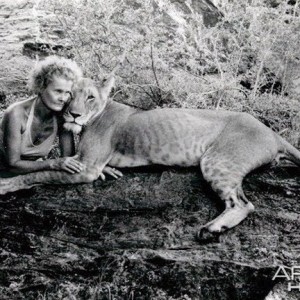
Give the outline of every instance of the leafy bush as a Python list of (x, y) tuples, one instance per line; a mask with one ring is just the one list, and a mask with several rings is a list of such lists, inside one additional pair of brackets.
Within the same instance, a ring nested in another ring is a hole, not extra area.
[[(290, 126), (290, 119), (300, 108), (298, 101), (293, 100), (293, 81), (298, 77), (299, 60), (300, 22), (298, 1), (263, 1), (215, 0), (216, 4), (223, 16), (215, 26), (211, 27), (204, 26), (202, 14), (193, 7), (191, 1), (185, 1), (187, 10), (182, 10), (176, 1), (164, 0), (94, 0), (70, 1), (48, 0), (39, 4), (55, 13), (67, 37), (74, 47), (68, 54), (74, 57), (84, 68), (87, 75), (100, 81), (112, 70), (124, 50), (127, 51), (126, 60), (122, 69), (117, 74), (117, 100), (146, 108), (161, 106), (208, 108), (223, 108), (250, 112), (264, 121), (269, 118), (275, 119), (279, 116), (281, 121), (277, 129), (282, 129)], [(281, 105), (274, 106), (282, 103), (288, 109), (283, 117)], [(269, 115), (270, 109), (274, 115)], [(273, 121), (266, 121), (272, 125)]]

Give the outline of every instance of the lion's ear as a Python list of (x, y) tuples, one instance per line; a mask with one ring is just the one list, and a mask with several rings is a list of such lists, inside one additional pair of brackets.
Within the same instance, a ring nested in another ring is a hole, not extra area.
[(110, 76), (104, 83), (100, 90), (100, 94), (102, 98), (102, 99), (106, 99), (108, 98), (111, 91), (115, 84), (115, 80), (114, 76)]

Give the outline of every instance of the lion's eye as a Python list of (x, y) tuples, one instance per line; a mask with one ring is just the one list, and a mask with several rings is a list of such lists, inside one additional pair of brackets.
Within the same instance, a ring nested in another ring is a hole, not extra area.
[(89, 95), (87, 98), (88, 102), (90, 100), (93, 100), (95, 97), (93, 95)]

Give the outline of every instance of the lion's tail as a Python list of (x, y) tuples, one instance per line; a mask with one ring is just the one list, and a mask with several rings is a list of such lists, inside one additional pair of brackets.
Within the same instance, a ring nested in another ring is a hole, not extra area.
[(282, 145), (283, 145), (285, 152), (286, 159), (289, 160), (294, 163), (300, 167), (300, 151), (293, 146), (285, 140), (283, 138), (279, 137)]
[(83, 171), (79, 173), (74, 174), (70, 174), (63, 171), (41, 171), (39, 172), (35, 172), (17, 176), (8, 178), (0, 178), (0, 195), (3, 195), (9, 192), (13, 192), (24, 189), (30, 189), (30, 188), (44, 184), (67, 184), (82, 183), (89, 182), (96, 179), (88, 175), (91, 174), (87, 171)]

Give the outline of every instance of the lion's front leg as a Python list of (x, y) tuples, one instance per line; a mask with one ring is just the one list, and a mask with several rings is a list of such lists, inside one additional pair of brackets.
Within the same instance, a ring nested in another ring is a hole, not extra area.
[(7, 178), (0, 179), (0, 196), (10, 192), (13, 192), (24, 189), (29, 189), (35, 186), (46, 184), (65, 184), (84, 183), (88, 183), (93, 181), (97, 179), (101, 172), (98, 168), (92, 167), (94, 168), (87, 168), (83, 171), (79, 173), (74, 174), (70, 174), (66, 172), (62, 171), (46, 171), (36, 172), (24, 175), (20, 175), (15, 177)]

